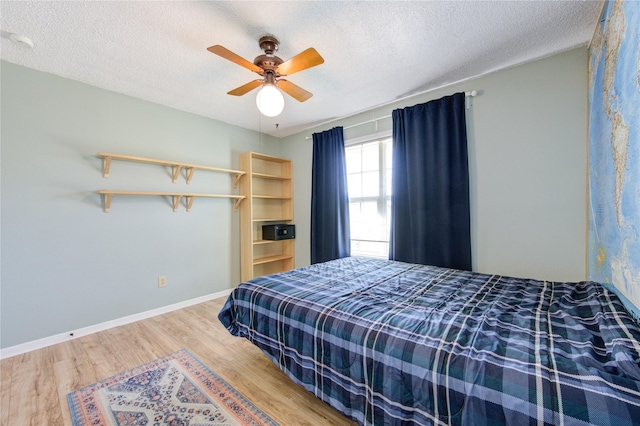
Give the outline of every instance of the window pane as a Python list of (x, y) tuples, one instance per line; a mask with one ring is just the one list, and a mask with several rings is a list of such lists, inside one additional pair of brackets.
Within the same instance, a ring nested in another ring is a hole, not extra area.
[(351, 254), (354, 256), (364, 256), (369, 257), (388, 258), (388, 242), (380, 242), (360, 241), (352, 239), (351, 242)]
[(370, 234), (372, 211), (375, 215), (375, 202), (363, 202), (359, 203), (350, 203), (350, 206), (357, 205), (356, 209), (357, 213), (352, 215), (350, 209), (350, 220), (351, 230), (350, 230), (352, 239), (372, 239), (368, 236)]
[(362, 178), (362, 174), (348, 174), (347, 176), (348, 194), (349, 198), (358, 198), (362, 197), (362, 184), (361, 182)]
[(362, 213), (361, 212), (361, 203), (357, 202), (349, 204), (350, 212), (350, 230), (351, 238), (360, 237), (363, 233), (359, 226), (361, 222)]
[(391, 170), (392, 164), (392, 139), (388, 139), (384, 141), (385, 147), (385, 151), (386, 167)]
[(360, 207), (361, 203), (357, 202), (351, 202), (349, 203), (350, 213), (350, 218), (352, 223), (354, 221), (354, 217), (358, 217), (361, 213), (361, 211)]
[(379, 187), (379, 173), (376, 169), (376, 171), (362, 173), (362, 196), (365, 197), (378, 196), (380, 188)]
[(381, 214), (378, 210), (378, 201), (368, 201), (370, 202), (350, 203), (350, 222), (351, 228), (350, 230), (352, 239), (378, 241), (384, 241), (388, 240), (389, 228), (385, 209)]
[(377, 171), (379, 168), (379, 145), (378, 141), (373, 143), (369, 143), (362, 146), (362, 171)]
[(361, 170), (361, 147), (362, 146), (359, 145), (352, 147), (345, 148), (346, 164), (347, 173), (359, 173)]
[(391, 184), (392, 172), (391, 174), (392, 166), (392, 139), (388, 139), (383, 141), (384, 147), (384, 165), (385, 169), (384, 176), (384, 195), (389, 196), (391, 193)]
[(387, 198), (386, 207), (386, 215), (385, 240), (389, 242), (390, 232), (391, 210), (391, 200)]

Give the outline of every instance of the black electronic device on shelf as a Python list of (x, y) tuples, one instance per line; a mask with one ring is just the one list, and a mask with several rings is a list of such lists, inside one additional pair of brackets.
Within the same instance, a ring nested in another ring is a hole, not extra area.
[(262, 225), (262, 238), (265, 240), (276, 240), (295, 239), (295, 225), (291, 224), (275, 224), (271, 225)]

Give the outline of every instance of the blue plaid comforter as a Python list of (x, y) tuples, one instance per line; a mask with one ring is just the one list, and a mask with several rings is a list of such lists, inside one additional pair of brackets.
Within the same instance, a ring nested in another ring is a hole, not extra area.
[(391, 425), (409, 424), (520, 425), (640, 425), (640, 330), (614, 293), (593, 282), (570, 283), (537, 281), (374, 259), (347, 258), (258, 278), (242, 284), (233, 291), (218, 317), (232, 334), (246, 338), (262, 349), (291, 379), (360, 424)]

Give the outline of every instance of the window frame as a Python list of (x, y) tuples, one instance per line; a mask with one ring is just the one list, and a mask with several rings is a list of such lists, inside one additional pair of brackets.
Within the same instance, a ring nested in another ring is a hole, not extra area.
[[(379, 132), (345, 140), (345, 150), (350, 147), (360, 145), (392, 138), (392, 130)], [(378, 214), (383, 213), (387, 217), (387, 205), (391, 199), (391, 191), (386, 196), (369, 196), (353, 197), (349, 194), (349, 203), (376, 202)], [(384, 144), (379, 144), (378, 160), (379, 162), (378, 168), (379, 174), (379, 194), (387, 191), (380, 191), (387, 186), (387, 169), (392, 167), (386, 164), (387, 159), (386, 156)], [(389, 243), (389, 235), (387, 235), (385, 240), (364, 239), (355, 238), (351, 234), (350, 243), (356, 241), (382, 243)], [(373, 256), (380, 258), (389, 258), (381, 255), (382, 256)], [(352, 256), (353, 254), (353, 243), (352, 245)], [(391, 220), (388, 216), (387, 220)]]

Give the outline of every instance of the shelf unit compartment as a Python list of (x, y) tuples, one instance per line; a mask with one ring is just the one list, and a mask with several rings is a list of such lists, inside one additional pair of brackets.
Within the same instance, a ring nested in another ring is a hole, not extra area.
[(254, 219), (269, 218), (285, 218), (289, 216), (291, 199), (279, 199), (259, 198), (253, 197), (253, 215)]
[(263, 244), (276, 243), (282, 241), (289, 241), (287, 240), (267, 240), (263, 239), (262, 226), (264, 225), (285, 224), (289, 224), (292, 222), (289, 220), (275, 220), (271, 221), (261, 220), (254, 220), (252, 224), (253, 228), (252, 234), (253, 238), (252, 242), (254, 245), (259, 244)]
[(291, 193), (290, 188), (290, 181), (267, 179), (252, 174), (252, 195), (255, 197), (263, 196), (264, 197), (290, 197)]
[(254, 266), (258, 264), (267, 263), (271, 261), (286, 259), (293, 257), (293, 240), (281, 240), (270, 243), (264, 243), (254, 244), (254, 248), (253, 252), (254, 256), (253, 262)]
[(271, 219), (265, 218), (260, 218), (252, 220), (252, 233), (253, 243), (261, 242), (264, 244), (275, 241), (273, 240), (263, 240), (262, 227), (264, 225), (287, 224), (292, 224), (292, 218), (275, 218)]
[(252, 173), (267, 179), (271, 178), (275, 180), (282, 179), (291, 179), (291, 161), (277, 157), (257, 153), (253, 153), (251, 174)]
[(294, 262), (292, 257), (288, 259), (273, 261), (266, 263), (258, 264), (253, 267), (254, 273), (256, 277), (266, 275), (273, 274), (289, 270), (294, 268)]

